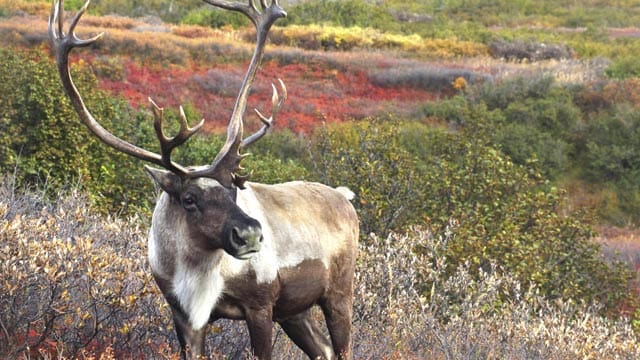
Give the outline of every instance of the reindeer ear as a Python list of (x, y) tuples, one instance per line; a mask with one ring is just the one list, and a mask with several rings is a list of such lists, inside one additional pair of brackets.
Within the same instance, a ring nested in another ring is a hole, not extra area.
[(179, 176), (172, 172), (167, 170), (159, 169), (151, 167), (145, 165), (144, 167), (147, 172), (153, 179), (160, 188), (169, 194), (173, 196), (178, 196), (181, 190), (182, 186), (182, 180)]

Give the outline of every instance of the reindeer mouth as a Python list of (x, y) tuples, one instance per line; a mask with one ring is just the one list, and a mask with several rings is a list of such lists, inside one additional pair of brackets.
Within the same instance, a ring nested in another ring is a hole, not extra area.
[(234, 257), (240, 260), (248, 260), (255, 256), (255, 254), (259, 252), (259, 248), (258, 250), (250, 250), (246, 252), (236, 254)]

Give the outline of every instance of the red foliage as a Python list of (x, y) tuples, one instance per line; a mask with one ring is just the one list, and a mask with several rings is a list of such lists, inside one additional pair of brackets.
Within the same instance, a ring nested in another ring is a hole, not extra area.
[[(418, 105), (429, 99), (433, 99), (434, 95), (422, 90), (399, 88), (390, 89), (377, 86), (370, 82), (365, 72), (361, 70), (349, 70), (342, 72), (315, 64), (293, 64), (281, 66), (274, 62), (267, 62), (262, 66), (249, 101), (250, 108), (255, 107), (266, 113), (270, 110), (271, 83), (280, 77), (285, 82), (288, 92), (288, 100), (279, 117), (280, 127), (287, 127), (297, 132), (306, 132), (325, 121), (346, 121), (386, 113), (408, 114)], [(170, 66), (169, 67), (140, 65), (132, 60), (124, 60), (124, 80), (100, 79), (100, 86), (104, 89), (124, 97), (135, 107), (147, 106), (149, 95), (161, 106), (174, 107), (188, 103), (193, 104), (207, 120), (207, 130), (212, 131), (224, 128), (231, 113), (235, 100), (235, 95), (221, 94), (202, 88), (202, 80), (209, 69), (200, 67), (189, 68)], [(214, 66), (215, 71), (224, 73), (230, 77), (237, 77), (239, 84), (247, 64), (223, 64)], [(259, 121), (250, 117), (247, 126), (250, 128), (259, 126)], [(229, 89), (228, 93), (235, 94), (238, 89)]]

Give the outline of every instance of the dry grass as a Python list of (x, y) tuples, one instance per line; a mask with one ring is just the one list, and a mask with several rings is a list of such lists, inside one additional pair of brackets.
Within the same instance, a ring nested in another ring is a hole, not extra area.
[[(0, 358), (135, 358), (144, 354), (148, 358), (175, 358), (176, 342), (167, 308), (150, 276), (145, 258), (145, 227), (140, 219), (103, 218), (93, 215), (81, 193), (74, 191), (64, 195), (53, 205), (44, 201), (40, 193), (16, 193), (5, 177), (0, 195)], [(393, 235), (386, 239), (370, 238), (361, 246), (356, 281), (353, 341), (355, 358), (438, 359), (567, 359), (585, 358), (630, 359), (640, 357), (638, 341), (628, 322), (618, 322), (599, 316), (595, 306), (578, 305), (569, 300), (550, 302), (542, 299), (533, 288), (525, 291), (508, 275), (495, 268), (477, 280), (470, 276), (468, 267), (461, 267), (452, 277), (444, 274), (446, 259), (442, 254), (455, 231), (453, 227), (444, 234), (435, 235), (418, 228), (412, 229), (405, 235)], [(247, 334), (243, 322), (221, 321), (211, 326), (207, 346), (211, 353), (234, 358), (249, 358)], [(278, 358), (301, 358), (302, 354), (276, 326), (274, 352)], [(418, 242), (426, 249), (421, 255), (411, 251)]]

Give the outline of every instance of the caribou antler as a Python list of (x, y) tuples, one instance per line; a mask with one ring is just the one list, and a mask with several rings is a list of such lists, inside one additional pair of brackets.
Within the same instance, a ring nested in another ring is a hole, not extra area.
[(85, 12), (90, 2), (88, 0), (73, 19), (66, 34), (63, 29), (64, 12), (63, 7), (63, 0), (60, 0), (53, 4), (49, 21), (49, 35), (55, 52), (57, 64), (63, 86), (73, 106), (86, 126), (101, 140), (115, 149), (135, 157), (164, 167), (182, 176), (186, 176), (189, 172), (185, 167), (171, 161), (170, 154), (173, 149), (181, 144), (198, 131), (204, 123), (204, 119), (192, 129), (186, 125), (186, 119), (182, 110), (181, 113), (182, 121), (180, 131), (175, 137), (169, 138), (162, 132), (162, 109), (158, 108), (156, 104), (151, 101), (156, 120), (154, 125), (161, 145), (161, 155), (140, 148), (117, 137), (101, 126), (87, 108), (81, 96), (72, 79), (69, 68), (69, 54), (73, 48), (89, 46), (101, 38), (103, 33), (88, 39), (79, 39), (74, 32), (81, 17)]
[(286, 16), (286, 12), (280, 7), (277, 0), (268, 5), (265, 0), (260, 0), (260, 8), (256, 5), (255, 0), (249, 0), (248, 5), (222, 0), (203, 0), (209, 4), (226, 9), (240, 12), (246, 15), (256, 27), (257, 33), (256, 47), (240, 90), (227, 130), (227, 140), (211, 165), (198, 170), (188, 169), (171, 160), (171, 152), (186, 141), (202, 127), (204, 119), (193, 128), (189, 127), (182, 107), (180, 107), (180, 131), (173, 137), (167, 137), (162, 130), (163, 110), (150, 99), (155, 118), (154, 127), (160, 144), (161, 154), (148, 151), (118, 138), (101, 126), (86, 107), (82, 98), (72, 79), (69, 68), (69, 54), (73, 48), (88, 46), (101, 39), (103, 32), (89, 39), (79, 39), (74, 32), (79, 21), (90, 3), (88, 0), (73, 19), (66, 34), (63, 30), (63, 0), (59, 0), (53, 4), (49, 21), (49, 35), (55, 52), (58, 68), (63, 86), (74, 108), (84, 123), (100, 140), (119, 151), (163, 167), (184, 178), (209, 177), (216, 179), (224, 186), (230, 187), (234, 184), (242, 189), (246, 177), (235, 174), (240, 168), (240, 162), (245, 155), (240, 154), (241, 149), (255, 142), (267, 133), (286, 99), (287, 93), (283, 82), (278, 79), (282, 90), (282, 97), (279, 97), (277, 89), (273, 85), (272, 106), (272, 115), (268, 118), (256, 110), (257, 115), (264, 124), (260, 130), (243, 140), (243, 120), (246, 110), (247, 98), (256, 76), (258, 68), (262, 59), (267, 35), (270, 28), (277, 19)]
[(240, 12), (249, 18), (256, 27), (256, 47), (237, 98), (227, 130), (227, 138), (223, 147), (210, 167), (198, 172), (199, 176), (208, 176), (213, 177), (227, 187), (232, 183), (241, 188), (247, 177), (237, 176), (236, 171), (240, 169), (240, 163), (244, 155), (240, 154), (241, 147), (250, 145), (263, 136), (268, 130), (286, 98), (286, 89), (283, 82), (279, 81), (283, 91), (282, 100), (279, 100), (277, 89), (273, 85), (272, 110), (272, 116), (268, 119), (258, 111), (258, 115), (263, 123), (263, 127), (257, 132), (243, 141), (243, 120), (246, 109), (248, 95), (256, 76), (258, 68), (262, 59), (268, 32), (275, 21), (280, 18), (286, 16), (286, 12), (278, 5), (278, 0), (273, 0), (269, 6), (266, 0), (260, 0), (260, 8), (256, 5), (255, 0), (249, 0), (247, 5), (223, 0), (203, 0), (209, 4), (226, 9)]

